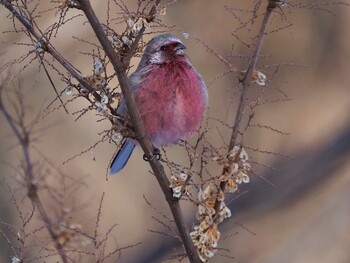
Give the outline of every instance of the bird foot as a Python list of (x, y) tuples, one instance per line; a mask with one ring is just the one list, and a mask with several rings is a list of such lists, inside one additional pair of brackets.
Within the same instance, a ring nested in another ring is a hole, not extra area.
[(154, 148), (153, 155), (152, 154), (151, 158), (149, 158), (144, 154), (143, 156), (143, 160), (149, 162), (155, 160), (160, 160), (161, 158), (161, 154), (159, 149), (158, 148)]

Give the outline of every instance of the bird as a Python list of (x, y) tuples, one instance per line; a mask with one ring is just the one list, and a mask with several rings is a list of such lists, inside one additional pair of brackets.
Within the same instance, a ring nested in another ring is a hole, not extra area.
[[(198, 129), (207, 107), (208, 103), (208, 91), (205, 83), (202, 77), (192, 65), (186, 53), (186, 47), (179, 38), (171, 34), (162, 34), (156, 36), (150, 40), (146, 46), (136, 71), (129, 76), (128, 81), (129, 87), (135, 99), (136, 105), (146, 132), (156, 150), (159, 147), (178, 143), (182, 139), (188, 139), (191, 134)], [(110, 165), (110, 174), (115, 174), (119, 172), (124, 168), (136, 145), (138, 144), (136, 140), (129, 138), (125, 138)], [(117, 109), (117, 113), (122, 115), (128, 117), (127, 107), (124, 99), (122, 98)]]

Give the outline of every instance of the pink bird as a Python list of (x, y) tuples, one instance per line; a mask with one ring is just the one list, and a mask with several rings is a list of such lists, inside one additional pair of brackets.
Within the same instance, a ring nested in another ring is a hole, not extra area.
[[(208, 103), (208, 97), (207, 88), (201, 76), (195, 69), (190, 62), (186, 54), (186, 48), (177, 36), (169, 34), (164, 34), (155, 37), (148, 43), (140, 62), (136, 70), (129, 78), (129, 86), (135, 98), (135, 101), (146, 131), (153, 145), (156, 147), (177, 143), (180, 139), (187, 139), (198, 127), (202, 119)], [(110, 174), (118, 173), (124, 167), (137, 143), (134, 139), (126, 138), (111, 164), (110, 169)], [(127, 116), (126, 101), (122, 100), (118, 109), (118, 113)]]

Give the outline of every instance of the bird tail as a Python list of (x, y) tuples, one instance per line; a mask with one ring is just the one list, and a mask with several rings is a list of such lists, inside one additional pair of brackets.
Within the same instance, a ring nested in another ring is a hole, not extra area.
[(123, 169), (132, 153), (135, 147), (135, 143), (131, 140), (130, 139), (126, 139), (123, 143), (121, 147), (116, 154), (110, 166), (110, 174), (115, 174), (119, 172)]

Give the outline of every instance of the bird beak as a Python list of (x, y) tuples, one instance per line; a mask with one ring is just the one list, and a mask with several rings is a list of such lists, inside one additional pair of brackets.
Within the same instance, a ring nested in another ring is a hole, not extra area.
[(186, 48), (182, 43), (178, 43), (174, 49), (174, 54), (179, 55), (184, 55), (185, 53)]

